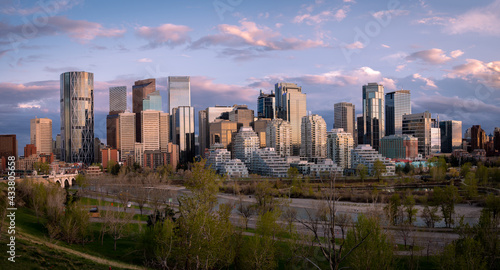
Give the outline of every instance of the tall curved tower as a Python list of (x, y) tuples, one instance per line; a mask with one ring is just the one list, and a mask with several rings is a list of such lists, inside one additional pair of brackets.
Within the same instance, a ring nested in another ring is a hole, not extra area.
[(69, 163), (80, 162), (87, 164), (93, 163), (94, 159), (94, 77), (92, 73), (81, 71), (79, 72), (66, 72), (61, 74), (60, 79), (60, 102), (61, 124), (61, 160), (65, 161)]

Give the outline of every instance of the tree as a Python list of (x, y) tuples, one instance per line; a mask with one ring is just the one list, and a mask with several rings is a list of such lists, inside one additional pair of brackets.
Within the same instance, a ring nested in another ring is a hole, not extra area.
[(112, 209), (105, 212), (104, 217), (105, 223), (102, 225), (106, 227), (105, 231), (111, 236), (114, 241), (114, 249), (116, 252), (116, 244), (118, 240), (127, 235), (130, 227), (130, 221), (132, 220), (133, 214), (131, 213), (120, 212), (118, 207), (114, 210)]
[(31, 208), (35, 211), (35, 214), (37, 219), (37, 223), (39, 223), (39, 219), (40, 215), (45, 209), (47, 201), (47, 193), (44, 184), (31, 182), (32, 188), (32, 192), (30, 198), (30, 204)]
[(8, 198), (7, 193), (8, 191), (2, 186), (0, 186), (0, 233), (2, 233), (2, 231), (5, 215), (6, 217), (7, 209), (7, 203), (8, 205), (7, 196)]
[(175, 222), (170, 219), (165, 220), (157, 223), (152, 227), (148, 227), (142, 239), (142, 243), (147, 264), (156, 267), (163, 269), (176, 269), (179, 262), (175, 260), (175, 254), (179, 253), (177, 244), (178, 240), (175, 231)]
[(287, 222), (290, 235), (292, 232), (293, 226), (293, 222), (296, 220), (297, 216), (297, 211), (295, 208), (291, 207), (286, 207), (282, 214), (283, 219)]
[(72, 203), (66, 207), (65, 212), (60, 221), (61, 238), (69, 244), (75, 243), (79, 243), (83, 244), (88, 241), (88, 237), (90, 236), (90, 224), (88, 212), (85, 207), (76, 203)]
[(254, 215), (255, 213), (255, 208), (253, 205), (246, 203), (244, 203), (242, 198), (240, 196), (239, 202), (237, 208), (238, 213), (239, 213), (242, 218), (243, 222), (245, 225), (245, 229), (248, 229), (248, 224), (250, 217)]
[(485, 204), (486, 202), (485, 210), (490, 212), (492, 215), (492, 217), (493, 219), (498, 221), (498, 220), (500, 217), (500, 197), (493, 194), (489, 194), (487, 195)]
[(433, 228), (435, 227), (435, 223), (439, 222), (442, 218), (437, 214), (438, 210), (438, 208), (437, 206), (433, 207), (430, 207), (427, 203), (424, 207), (423, 211), (422, 209), (422, 214), (421, 216), (425, 223), (428, 228)]
[(403, 214), (403, 210), (401, 206), (401, 199), (399, 193), (395, 193), (390, 197), (389, 202), (384, 208), (387, 217), (392, 225), (396, 225), (402, 223), (404, 218)]
[(450, 228), (454, 222), (453, 217), (455, 204), (460, 201), (460, 197), (458, 192), (458, 188), (452, 185), (449, 185), (444, 188), (436, 187), (434, 190), (434, 202), (439, 205), (441, 209), (442, 215), (445, 221), (446, 227)]
[(465, 163), (461, 166), (460, 171), (460, 175), (461, 177), (465, 177), (470, 171), (471, 170), (471, 166), (472, 166), (470, 162), (466, 162), (468, 163)]
[(36, 170), (39, 175), (45, 175), (49, 174), (50, 170), (50, 165), (48, 163), (42, 162), (35, 162), (33, 165), (35, 172)]
[(274, 210), (274, 208), (282, 204), (282, 200), (278, 198), (275, 198), (273, 192), (272, 185), (266, 180), (267, 181), (262, 181), (256, 184), (255, 192), (254, 195), (257, 202), (256, 206), (259, 213), (262, 213)]
[[(373, 216), (367, 216), (360, 214), (352, 230), (347, 231), (346, 241), (346, 249), (357, 247), (349, 256), (346, 263), (350, 268), (357, 269), (390, 269), (393, 262), (393, 253), (392, 244), (387, 235), (383, 232), (377, 217)], [(361, 240), (365, 240), (360, 245), (359, 244)]]
[(477, 196), (478, 193), (477, 188), (477, 182), (478, 182), (474, 173), (473, 172), (469, 172), (466, 176), (464, 180), (466, 194), (466, 198), (470, 200), (471, 199)]
[(374, 163), (373, 167), (373, 171), (374, 177), (375, 175), (380, 182), (380, 177), (385, 173), (387, 172), (386, 167), (383, 162), (379, 159), (377, 159)]
[(360, 178), (362, 182), (363, 184), (365, 179), (368, 173), (368, 171), (367, 167), (363, 164), (358, 164), (356, 168), (357, 173)]
[(487, 184), (489, 179), (488, 168), (481, 163), (477, 166), (475, 177), (476, 177), (481, 185), (485, 185)]
[(419, 210), (415, 209), (415, 200), (413, 196), (414, 195), (408, 194), (405, 198), (403, 204), (405, 211), (407, 219), (407, 221), (411, 226), (415, 220), (415, 217), (418, 211)]

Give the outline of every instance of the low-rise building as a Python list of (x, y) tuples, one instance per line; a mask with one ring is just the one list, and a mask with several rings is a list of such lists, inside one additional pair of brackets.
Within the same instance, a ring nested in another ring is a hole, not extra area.
[(418, 138), (414, 137), (411, 135), (403, 134), (405, 135), (392, 135), (383, 137), (380, 142), (380, 152), (382, 156), (393, 159), (414, 159), (418, 157)]
[(374, 149), (369, 145), (365, 144), (361, 144), (356, 147), (352, 152), (352, 169), (356, 169), (359, 164), (362, 164), (367, 167), (369, 173), (373, 175), (373, 169), (375, 161), (378, 160), (382, 161), (386, 168), (386, 172), (382, 176), (395, 175), (395, 163), (383, 156)]
[(319, 177), (323, 174), (334, 175), (343, 175), (343, 168), (338, 166), (333, 160), (326, 158), (318, 158), (310, 160), (306, 158), (301, 158), (297, 161), (291, 161), (290, 166), (298, 169), (299, 173), (305, 175), (309, 175)]
[(225, 175), (232, 178), (235, 177), (248, 177), (249, 174), (246, 166), (241, 160), (237, 159), (231, 159), (222, 164), (219, 174)]
[(254, 151), (251, 157), (251, 162), (250, 171), (253, 173), (265, 176), (278, 177), (286, 177), (288, 170), (290, 166), (283, 157), (281, 157), (275, 152), (274, 148), (262, 148)]

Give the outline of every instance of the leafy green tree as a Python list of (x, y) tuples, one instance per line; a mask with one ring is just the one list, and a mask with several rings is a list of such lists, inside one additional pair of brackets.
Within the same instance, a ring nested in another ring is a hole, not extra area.
[(407, 222), (412, 225), (415, 220), (416, 215), (418, 211), (419, 210), (415, 209), (415, 200), (413, 196), (414, 195), (408, 194), (405, 198), (403, 202), (403, 204), (407, 219)]
[(429, 228), (433, 228), (435, 227), (435, 223), (440, 222), (442, 218), (437, 214), (438, 210), (439, 210), (437, 206), (436, 207), (432, 207), (427, 204), (425, 204), (424, 208), (422, 211), (422, 218), (426, 224), (427, 227)]
[(489, 177), (488, 168), (481, 163), (477, 166), (475, 177), (476, 177), (481, 185), (485, 185), (488, 183)]
[(466, 198), (469, 199), (471, 199), (477, 196), (478, 195), (477, 186), (477, 182), (478, 182), (474, 173), (473, 172), (469, 172), (466, 176), (464, 180), (466, 194)]
[(492, 218), (497, 221), (500, 217), (500, 197), (493, 194), (488, 194), (488, 196), (486, 198), (486, 203), (485, 210), (490, 212), (492, 214)]
[(390, 221), (392, 225), (397, 225), (403, 222), (403, 217), (402, 213), (401, 200), (400, 196), (398, 193), (394, 193), (390, 198), (388, 203), (384, 208), (386, 215)]
[(460, 169), (460, 176), (463, 177), (464, 177), (470, 172), (472, 164), (469, 162), (467, 162), (463, 164)]
[(455, 212), (454, 210), (456, 202), (457, 204), (461, 199), (458, 192), (458, 188), (452, 185), (449, 185), (444, 188), (436, 187), (434, 190), (434, 201), (441, 209), (442, 215), (445, 221), (446, 227), (450, 227), (454, 224), (453, 216)]
[(368, 168), (363, 164), (358, 164), (356, 168), (357, 173), (360, 178), (362, 182), (363, 184), (365, 179), (368, 173)]
[(347, 259), (346, 264), (353, 269), (388, 269), (392, 268), (394, 262), (393, 257), (393, 250), (391, 241), (387, 235), (383, 231), (377, 218), (373, 216), (366, 216), (362, 214), (358, 216), (358, 220), (352, 229), (348, 230), (345, 242), (346, 242), (346, 251), (354, 247), (359, 243), (361, 239), (366, 238), (356, 249), (354, 249)]
[(177, 246), (178, 240), (175, 232), (176, 228), (176, 225), (174, 221), (170, 219), (166, 219), (161, 222), (154, 223), (154, 226), (148, 227), (145, 232), (142, 239), (142, 244), (147, 263), (153, 267), (164, 269), (177, 269), (179, 263), (175, 255), (181, 252)]
[(42, 162), (35, 162), (33, 165), (35, 172), (36, 170), (39, 175), (45, 175), (49, 174), (50, 170), (50, 165), (48, 163)]
[(84, 206), (77, 203), (72, 203), (66, 207), (65, 212), (60, 221), (61, 236), (62, 240), (66, 241), (68, 244), (79, 243), (83, 245), (84, 243), (88, 242), (90, 235), (90, 223), (88, 211)]
[(374, 162), (373, 169), (373, 171), (374, 177), (375, 175), (380, 182), (380, 177), (385, 173), (387, 172), (386, 167), (382, 161), (378, 159)]
[(36, 217), (37, 219), (38, 224), (40, 215), (44, 212), (47, 202), (47, 192), (45, 187), (43, 183), (37, 182), (39, 183), (32, 182), (32, 193), (30, 197), (30, 205), (31, 207), (35, 212)]

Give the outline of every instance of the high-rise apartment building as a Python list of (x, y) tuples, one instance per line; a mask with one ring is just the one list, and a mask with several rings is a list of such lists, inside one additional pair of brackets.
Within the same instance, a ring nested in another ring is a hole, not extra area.
[(282, 157), (286, 157), (291, 156), (292, 152), (292, 128), (289, 122), (282, 119), (274, 119), (267, 125), (266, 132), (266, 145), (267, 147), (275, 149), (277, 155)]
[(118, 86), (116, 87), (110, 87), (109, 90), (109, 108), (110, 114), (114, 114), (111, 112), (123, 112), (127, 110), (127, 90), (126, 86)]
[(422, 113), (412, 114), (408, 114), (403, 116), (403, 134), (412, 135), (418, 139), (418, 153), (425, 157), (431, 154), (431, 132), (432, 124), (431, 113), (427, 112)]
[(345, 102), (342, 102), (334, 104), (334, 129), (342, 129), (346, 132), (351, 134), (352, 138), (354, 139), (354, 143), (357, 144), (356, 116), (355, 111), (355, 105), (351, 103)]
[(403, 115), (407, 114), (411, 114), (410, 90), (401, 90), (393, 92), (387, 93), (385, 96), (385, 119), (386, 123), (385, 130), (385, 136), (394, 135), (392, 134), (401, 135), (402, 133), (402, 123)]
[(251, 164), (252, 153), (258, 149), (259, 149), (259, 138), (256, 134), (251, 127), (241, 127), (234, 140), (233, 152), (234, 158), (239, 159), (244, 162), (248, 169)]
[(380, 85), (376, 83), (369, 83), (362, 87), (363, 95), (363, 120), (360, 124), (358, 120), (358, 128), (359, 132), (358, 135), (361, 135), (363, 139), (359, 138), (358, 141), (362, 141), (364, 144), (368, 144), (378, 151), (380, 139), (385, 135), (385, 112), (384, 89), (383, 85)]
[(313, 158), (322, 157), (322, 158), (326, 157), (327, 149), (326, 150), (327, 132), (326, 123), (322, 117), (316, 114), (312, 114), (302, 118), (301, 133), (301, 143), (300, 154), (301, 156)]
[(439, 124), (441, 135), (441, 153), (451, 153), (457, 149), (461, 149), (462, 145), (462, 121), (448, 120), (450, 121), (440, 121)]
[(211, 145), (211, 138), (210, 123), (214, 122), (218, 119), (222, 119), (229, 120), (229, 113), (233, 108), (230, 106), (216, 106), (214, 107), (209, 107), (204, 110), (199, 111), (199, 141), (200, 155), (206, 158), (205, 151), (209, 149)]
[(257, 100), (257, 114), (258, 118), (266, 118), (273, 119), (275, 118), (276, 108), (275, 99), (275, 95), (273, 91), (272, 90), (270, 94), (264, 94), (262, 90), (260, 90), (260, 94)]
[(126, 161), (127, 157), (134, 156), (135, 145), (136, 141), (135, 125), (136, 121), (135, 120), (136, 114), (129, 112), (119, 113), (119, 137), (117, 149), (119, 150), (120, 158), (121, 161)]
[(35, 145), (37, 150), (37, 154), (43, 154), (50, 155), (52, 152), (52, 120), (48, 118), (36, 118), (30, 120), (30, 134), (31, 144)]
[(133, 110), (132, 112), (136, 114), (136, 126), (135, 124), (136, 130), (136, 142), (141, 142), (142, 139), (141, 134), (141, 118), (140, 114), (143, 110), (144, 99), (148, 98), (148, 95), (156, 91), (156, 83), (155, 79), (147, 79), (141, 80), (135, 82), (132, 88), (132, 96)]
[(169, 113), (173, 114), (173, 109), (182, 106), (191, 106), (190, 82), (190, 76), (168, 76), (168, 86), (169, 108), (168, 107)]
[(61, 135), (62, 144), (61, 155), (61, 160), (69, 163), (80, 162), (91, 165), (94, 161), (94, 78), (93, 73), (85, 72), (67, 72), (60, 75), (60, 95)]
[(307, 115), (306, 94), (302, 93), (302, 89), (293, 83), (278, 83), (275, 85), (277, 117), (290, 122), (292, 129), (292, 145), (293, 149), (292, 154), (296, 156), (300, 155), (301, 135), (301, 130), (302, 118)]
[(354, 141), (352, 133), (345, 132), (341, 127), (337, 129), (333, 129), (327, 133), (327, 157), (333, 160), (337, 165), (343, 169), (347, 169), (351, 168), (351, 153), (354, 146)]
[(195, 155), (195, 143), (194, 112), (194, 108), (189, 106), (179, 106), (181, 107), (174, 108), (172, 117), (173, 123), (170, 125), (175, 129), (172, 131), (173, 137), (173, 143), (179, 145), (180, 156), (179, 157), (181, 163), (192, 162)]

